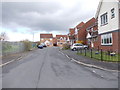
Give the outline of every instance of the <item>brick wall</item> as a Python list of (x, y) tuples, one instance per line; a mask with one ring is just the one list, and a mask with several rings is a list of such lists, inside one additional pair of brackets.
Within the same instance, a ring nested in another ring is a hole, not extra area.
[(69, 30), (70, 34), (71, 35), (75, 34), (75, 29), (74, 28), (70, 28)]
[(120, 30), (119, 28), (118, 37), (118, 51), (120, 54)]
[(98, 41), (96, 45), (96, 49), (99, 45), (99, 48), (104, 50), (105, 51), (109, 51), (107, 50), (113, 51), (120, 52), (119, 49), (120, 51), (120, 45), (119, 47), (120, 43), (120, 39), (119, 38), (120, 32), (113, 32), (112, 34), (113, 40), (113, 44), (109, 46), (101, 45), (101, 35), (98, 36)]
[[(83, 43), (86, 44), (87, 44), (87, 38), (86, 40), (87, 33), (86, 29), (92, 25), (97, 21), (95, 20), (97, 19), (93, 18), (91, 19), (83, 25), (80, 29), (78, 28), (79, 29), (78, 34), (78, 40), (85, 42)], [(97, 28), (96, 26), (95, 29)]]

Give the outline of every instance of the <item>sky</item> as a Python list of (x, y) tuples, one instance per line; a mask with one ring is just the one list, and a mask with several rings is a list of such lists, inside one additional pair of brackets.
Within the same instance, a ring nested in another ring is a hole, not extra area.
[(69, 32), (69, 28), (73, 28), (78, 24), (83, 21), (84, 22), (88, 21), (90, 19), (95, 16), (97, 9), (99, 1), (100, 0), (38, 0), (40, 1), (36, 0), (32, 1), (33, 0), (3, 0), (0, 4), (0, 33), (2, 32), (6, 32), (9, 41), (19, 41), (27, 39), (31, 41), (39, 41), (40, 39), (40, 33), (53, 33), (54, 37), (57, 34), (63, 34), (61, 35), (68, 34)]

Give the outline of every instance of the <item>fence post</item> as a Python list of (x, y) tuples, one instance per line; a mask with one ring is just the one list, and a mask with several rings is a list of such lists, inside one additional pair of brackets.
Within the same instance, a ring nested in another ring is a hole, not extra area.
[(82, 49), (80, 49), (81, 53), (82, 55)]
[(99, 51), (99, 45), (98, 47), (98, 53)]
[(79, 53), (79, 49), (77, 49), (77, 55)]
[(92, 48), (91, 50), (91, 59), (92, 57)]
[(86, 55), (86, 48), (85, 50), (85, 57)]
[(101, 50), (101, 60), (103, 60), (103, 56), (102, 49)]

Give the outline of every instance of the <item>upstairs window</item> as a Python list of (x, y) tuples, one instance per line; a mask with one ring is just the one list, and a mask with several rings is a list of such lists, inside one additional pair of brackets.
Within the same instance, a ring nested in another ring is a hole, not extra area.
[(108, 14), (106, 13), (102, 15), (101, 16), (101, 26), (108, 24)]
[(115, 8), (111, 9), (111, 19), (114, 18), (115, 18), (115, 9), (113, 9)]

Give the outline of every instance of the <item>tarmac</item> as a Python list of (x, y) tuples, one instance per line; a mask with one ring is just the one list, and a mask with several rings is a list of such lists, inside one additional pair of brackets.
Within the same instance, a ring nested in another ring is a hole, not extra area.
[[(116, 62), (110, 62), (102, 61), (87, 57), (79, 55), (78, 56), (76, 51), (66, 50), (64, 50), (60, 49), (60, 51), (63, 55), (67, 55), (65, 56), (72, 60), (73, 61), (79, 64), (81, 64), (87, 66), (96, 68), (106, 70), (116, 71), (120, 71), (120, 63)], [(1, 66), (3, 66), (12, 62), (13, 61), (18, 60), (24, 57), (31, 52), (34, 52), (35, 48), (34, 50), (26, 52), (18, 53), (10, 55), (4, 56), (2, 59), (2, 65), (0, 65)]]

